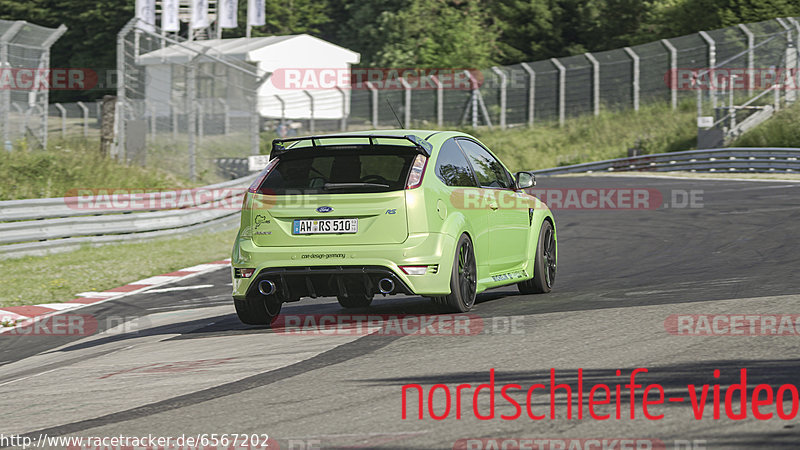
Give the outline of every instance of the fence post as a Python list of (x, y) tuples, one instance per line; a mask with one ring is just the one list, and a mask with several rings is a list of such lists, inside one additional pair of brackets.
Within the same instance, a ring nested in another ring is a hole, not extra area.
[[(40, 58), (40, 69), (49, 68), (50, 56), (50, 50), (53, 44), (67, 31), (67, 27), (62, 24), (39, 45), (45, 49)], [(47, 150), (48, 134), (48, 110), (49, 96), (50, 92), (49, 89), (43, 89), (41, 90), (43, 98), (41, 101), (44, 107), (40, 109), (42, 113), (42, 123), (43, 129), (41, 137), (42, 148)]]
[(600, 110), (599, 87), (599, 72), (600, 68), (598, 60), (590, 53), (588, 51), (585, 55), (592, 65), (593, 71), (592, 81), (593, 80), (592, 98), (593, 112), (595, 116), (599, 115)]
[(465, 108), (461, 120), (461, 124), (465, 121), (471, 110), (472, 114), (472, 127), (477, 129), (478, 123), (478, 114), (483, 113), (485, 122), (489, 129), (492, 129), (492, 123), (479, 89), (479, 85), (477, 80), (468, 69), (463, 71), (463, 72), (469, 80), (472, 91), (470, 92), (472, 93), (470, 101)]
[(677, 93), (678, 95), (677, 86), (677, 50), (675, 46), (670, 43), (667, 39), (662, 39), (661, 42), (664, 47), (669, 51), (670, 59), (670, 73), (671, 73), (669, 86), (671, 93), (670, 91), (671, 106), (673, 110), (677, 109)]
[(16, 110), (19, 115), (25, 117), (25, 119), (24, 120), (20, 120), (20, 135), (23, 136), (25, 135), (25, 129), (26, 123), (25, 125), (26, 120), (27, 120), (25, 111), (16, 103), (13, 103), (11, 106)]
[(555, 65), (559, 72), (558, 91), (558, 104), (559, 126), (563, 125), (565, 121), (565, 87), (566, 82), (565, 78), (566, 74), (566, 69), (564, 65), (560, 63), (557, 58), (550, 58), (550, 61)]
[[(715, 41), (704, 31), (700, 31), (699, 34), (704, 40), (708, 46), (708, 67), (710, 71), (709, 75), (713, 80), (714, 74), (713, 69), (715, 69), (716, 63), (716, 56)], [(713, 112), (716, 118), (717, 99), (715, 92), (710, 88), (709, 93), (711, 103), (711, 107)]]
[(478, 88), (477, 84), (473, 78), (469, 71), (465, 71), (470, 81), (471, 89), (471, 98), (470, 102), (472, 110), (472, 129), (477, 128), (478, 124)]
[(729, 130), (735, 130), (736, 126), (736, 108), (734, 104), (734, 88), (733, 90), (735, 75), (731, 75), (729, 83), (729, 115), (730, 117)]
[(65, 140), (66, 134), (66, 110), (61, 103), (54, 103), (54, 106), (59, 110), (61, 118), (61, 138)]
[(371, 119), (373, 128), (378, 128), (378, 118), (379, 120), (378, 111), (378, 92), (371, 82), (367, 82), (366, 85), (370, 91), (371, 95)]
[(747, 71), (748, 69), (747, 78), (748, 81), (747, 90), (749, 96), (752, 92), (754, 79), (753, 81), (754, 73), (753, 75), (754, 67), (754, 34), (743, 24), (739, 24), (738, 27), (745, 35), (747, 40)]
[(528, 63), (521, 63), (522, 68), (527, 72), (529, 79), (529, 85), (528, 108), (528, 126), (534, 126), (535, 110), (535, 71), (530, 67)]
[[(2, 115), (0, 115), (0, 126), (2, 126), (2, 139), (5, 146), (10, 140), (10, 121), (11, 99), (11, 91), (5, 88), (2, 92), (2, 105), (0, 105), (0, 110)], [(7, 31), (0, 36), (0, 68), (11, 67), (8, 63), (9, 58), (8, 51), (9, 42), (24, 25), (24, 21), (16, 21)]]
[(223, 135), (228, 135), (230, 130), (230, 120), (229, 107), (227, 101), (223, 98), (217, 98), (217, 101), (222, 105), (224, 118), (223, 123)]
[(435, 75), (429, 75), (436, 85), (436, 108), (437, 126), (442, 127), (443, 125), (443, 85)]
[(172, 122), (171, 129), (172, 127), (172, 132), (173, 140), (177, 141), (178, 135), (179, 124), (178, 107), (174, 101), (170, 99), (169, 102), (171, 116)]
[[(785, 66), (783, 70), (791, 74), (794, 73), (796, 65), (796, 54), (792, 38), (792, 29), (782, 18), (776, 18), (776, 21), (783, 27), (786, 32)], [(796, 99), (796, 87), (792, 86), (792, 87), (784, 85), (784, 97), (787, 105), (794, 103)]]
[(696, 88), (696, 96), (697, 116), (698, 122), (699, 124), (699, 120), (703, 115), (703, 109), (702, 94), (702, 90), (698, 88), (697, 90)]
[[(796, 62), (800, 63), (800, 23), (793, 17), (788, 18), (789, 22), (795, 26), (795, 40), (796, 38), (795, 48), (796, 52), (795, 59)], [(800, 70), (794, 77), (795, 85), (795, 89), (800, 88)], [(797, 65), (800, 66), (800, 64)]]
[(401, 77), (400, 80), (404, 90), (404, 117), (403, 126), (409, 129), (411, 121), (411, 87), (405, 79), (406, 78)]
[(196, 132), (197, 120), (195, 106), (196, 95), (195, 93), (196, 83), (195, 78), (196, 76), (194, 64), (194, 58), (189, 63), (187, 69), (186, 96), (186, 106), (188, 114), (187, 119), (188, 148), (189, 158), (189, 174), (191, 182), (196, 180)]
[(336, 88), (340, 93), (342, 97), (342, 116), (340, 126), (340, 130), (344, 132), (347, 130), (347, 122), (348, 114), (347, 107), (348, 105), (346, 92), (340, 87), (336, 85)]
[[(49, 97), (50, 93), (48, 88), (41, 91), (43, 97), (42, 104), (44, 106), (38, 109), (42, 113), (41, 117), (42, 135), (42, 149), (47, 150), (49, 129), (48, 123), (49, 117)], [(40, 68), (49, 67), (50, 53), (49, 49), (41, 55), (40, 62)], [(26, 129), (28, 120), (26, 116)], [(37, 82), (40, 75), (37, 74)], [(46, 60), (48, 64), (44, 64)]]
[(624, 50), (631, 58), (633, 62), (632, 85), (632, 100), (634, 111), (638, 111), (640, 103), (640, 59), (638, 55), (629, 47), (625, 47)]
[(274, 95), (281, 105), (281, 122), (282, 124), (285, 120), (285, 102), (278, 94), (274, 94)]
[(205, 109), (200, 101), (195, 101), (195, 106), (197, 113), (197, 144), (200, 145), (204, 137), (204, 121)]
[(151, 142), (155, 142), (157, 130), (156, 107), (155, 103), (150, 102), (146, 102), (147, 105), (149, 103), (150, 119), (150, 136)]
[(82, 102), (81, 101), (77, 102), (77, 104), (82, 110), (84, 123), (83, 124), (83, 134), (84, 138), (88, 138), (89, 115), (89, 108)]
[(125, 62), (126, 52), (126, 47), (125, 43), (126, 37), (133, 29), (136, 23), (136, 19), (131, 19), (117, 35), (117, 104), (115, 107), (115, 137), (116, 145), (112, 146), (112, 156), (118, 160), (121, 154), (124, 158), (125, 138), (125, 120), (124, 116), (126, 93), (126, 66)]
[(309, 129), (310, 133), (314, 133), (315, 129), (315, 115), (314, 98), (307, 90), (303, 90), (303, 93), (307, 96), (309, 100), (310, 112), (310, 116)]
[(250, 114), (250, 137), (251, 155), (260, 155), (260, 140), (261, 124), (257, 91), (257, 88), (250, 102), (251, 109)]
[(491, 68), (493, 72), (499, 76), (501, 80), (500, 91), (500, 128), (505, 130), (506, 126), (506, 120), (507, 98), (507, 77), (505, 73), (496, 66)]

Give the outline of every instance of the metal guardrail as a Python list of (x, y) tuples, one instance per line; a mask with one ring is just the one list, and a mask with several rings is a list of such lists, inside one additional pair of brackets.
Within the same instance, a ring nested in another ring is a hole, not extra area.
[[(238, 224), (239, 209), (230, 205), (240, 204), (244, 189), (256, 176), (250, 175), (235, 180), (189, 190), (147, 193), (137, 195), (138, 203), (147, 205), (162, 204), (165, 197), (178, 200), (183, 192), (190, 191), (189, 201), (178, 202), (180, 207), (134, 208), (112, 208), (108, 210), (97, 210), (78, 207), (82, 198), (74, 197), (5, 201), (0, 202), (0, 255), (4, 257), (43, 254), (77, 248), (83, 245), (98, 245), (111, 242), (146, 239), (196, 231), (228, 228)], [(678, 171), (752, 173), (800, 172), (800, 148), (724, 148), (645, 155), (559, 167), (534, 171), (537, 175), (552, 175), (578, 173), (654, 172)], [(217, 207), (222, 201), (227, 206)]]
[(558, 167), (533, 171), (538, 175), (553, 175), (577, 173), (652, 172), (686, 171), (697, 172), (756, 173), (800, 173), (800, 148), (723, 148), (686, 151), (645, 155)]
[[(87, 197), (71, 197), (4, 201), (0, 201), (0, 256), (7, 257), (44, 254), (76, 248), (86, 244), (95, 245), (118, 241), (146, 239), (191, 231), (229, 228), (238, 224), (239, 210), (244, 190), (254, 179), (256, 175), (250, 175), (238, 179), (193, 189), (135, 194), (127, 194), (125, 206), (105, 208), (86, 207)], [(103, 197), (93, 196), (95, 202)]]

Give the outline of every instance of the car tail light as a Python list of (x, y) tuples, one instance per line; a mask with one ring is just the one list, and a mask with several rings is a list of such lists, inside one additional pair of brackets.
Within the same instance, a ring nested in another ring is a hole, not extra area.
[(273, 158), (255, 180), (248, 189), (248, 192), (253, 193), (260, 193), (259, 188), (271, 171), (277, 164), (279, 158)]
[(235, 271), (235, 277), (238, 278), (251, 278), (255, 270), (254, 268), (236, 268)]
[(428, 266), (399, 266), (404, 273), (408, 275), (423, 275), (428, 271)]
[(419, 187), (421, 185), (427, 163), (427, 157), (423, 155), (419, 154), (415, 158), (412, 164), (405, 189), (411, 189)]

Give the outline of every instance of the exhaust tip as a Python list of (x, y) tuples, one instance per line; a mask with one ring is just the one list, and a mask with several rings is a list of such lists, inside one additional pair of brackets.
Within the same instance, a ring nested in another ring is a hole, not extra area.
[(384, 278), (379, 281), (378, 286), (379, 290), (381, 294), (391, 294), (395, 287), (394, 281), (389, 278)]
[(261, 280), (258, 285), (258, 289), (261, 294), (265, 296), (269, 296), (275, 293), (276, 289), (275, 283), (269, 280)]

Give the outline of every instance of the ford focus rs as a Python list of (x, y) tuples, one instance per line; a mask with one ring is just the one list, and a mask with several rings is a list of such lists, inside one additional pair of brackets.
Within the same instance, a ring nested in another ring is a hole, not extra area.
[(444, 131), (391, 130), (273, 140), (270, 161), (245, 194), (239, 231), (232, 250), (233, 298), (238, 317), (246, 324), (270, 324), (280, 312), (282, 303), (333, 295), (343, 308), (367, 308), (376, 295), (404, 294), (430, 297), (444, 309), (457, 313), (472, 309), (477, 293), (493, 287), (516, 284), (521, 293), (549, 293), (555, 278), (557, 255), (555, 220), (547, 205), (524, 191), (535, 184), (534, 175), (526, 171), (512, 175), (499, 159), (477, 139), (464, 133)]

